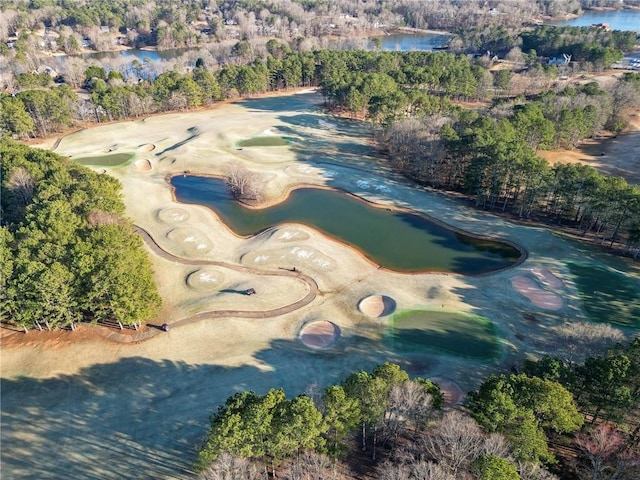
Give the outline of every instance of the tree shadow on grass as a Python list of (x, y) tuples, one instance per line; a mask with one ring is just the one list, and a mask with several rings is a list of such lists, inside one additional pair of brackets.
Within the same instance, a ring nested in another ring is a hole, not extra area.
[[(339, 340), (334, 348), (322, 351), (311, 350), (294, 340), (275, 340), (269, 347), (255, 354), (255, 365), (228, 367), (213, 365), (192, 365), (168, 360), (156, 361), (138, 357), (126, 358), (113, 363), (94, 365), (72, 375), (62, 375), (45, 379), (31, 378), (1, 379), (2, 447), (1, 455), (3, 478), (79, 478), (90, 480), (133, 478), (192, 478), (197, 446), (204, 440), (209, 424), (208, 419), (228, 397), (238, 391), (253, 390), (261, 394), (272, 388), (283, 387), (290, 397), (314, 387), (318, 393), (328, 385), (340, 381), (353, 371), (368, 370), (377, 364), (396, 357), (372, 338), (355, 334)], [(171, 335), (180, 335), (178, 328)]]

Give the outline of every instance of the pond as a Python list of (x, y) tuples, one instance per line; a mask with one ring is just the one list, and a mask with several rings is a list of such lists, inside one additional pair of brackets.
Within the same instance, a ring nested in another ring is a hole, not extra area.
[(171, 180), (177, 200), (186, 203), (200, 204), (211, 208), (226, 225), (237, 234), (243, 236), (253, 235), (271, 226), (286, 223), (297, 223), (310, 226), (358, 250), (375, 264), (399, 272), (419, 272), (434, 271), (451, 272), (470, 275), (491, 272), (509, 267), (520, 261), (522, 254), (518, 249), (505, 243), (470, 236), (438, 224), (419, 214), (376, 207), (366, 201), (336, 190), (313, 188), (294, 189), (286, 200), (276, 205), (262, 209), (251, 209), (245, 207), (231, 197), (222, 179), (197, 176), (173, 176)]

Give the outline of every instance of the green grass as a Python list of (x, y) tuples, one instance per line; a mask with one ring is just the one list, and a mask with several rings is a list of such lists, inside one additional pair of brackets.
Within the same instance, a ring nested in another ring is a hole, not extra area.
[(389, 337), (395, 349), (410, 352), (429, 350), (433, 349), (442, 352), (464, 357), (486, 360), (494, 358), (499, 354), (499, 345), (493, 324), (487, 318), (458, 312), (451, 312), (431, 310), (414, 310), (397, 313), (393, 318), (391, 331)]
[(129, 162), (135, 157), (135, 153), (116, 153), (100, 156), (95, 156), (76, 158), (73, 160), (83, 165), (90, 166), (113, 167), (124, 165)]
[(636, 328), (640, 327), (640, 281), (617, 271), (611, 270), (595, 265), (583, 263), (567, 263), (580, 294), (584, 309), (592, 321), (611, 324), (619, 326)]
[(238, 147), (264, 147), (281, 146), (285, 146), (289, 144), (289, 142), (286, 138), (278, 136), (258, 136), (244, 140), (238, 142)]

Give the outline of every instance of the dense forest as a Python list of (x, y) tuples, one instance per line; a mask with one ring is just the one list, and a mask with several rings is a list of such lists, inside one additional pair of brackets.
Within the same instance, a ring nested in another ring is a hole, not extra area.
[(137, 325), (155, 314), (160, 304), (149, 260), (139, 236), (134, 233), (131, 223), (125, 217), (119, 182), (110, 176), (102, 175), (48, 151), (30, 148), (4, 139), (0, 141), (1, 176), (2, 182), (0, 241), (0, 314), (2, 322), (26, 330), (30, 328), (72, 328), (79, 322), (118, 322), (122, 325)]
[(338, 385), (329, 386), (318, 396), (301, 395), (289, 400), (282, 389), (273, 389), (262, 395), (242, 391), (229, 398), (211, 418), (207, 438), (200, 449), (198, 465), (203, 480), (268, 478), (272, 474), (284, 479), (352, 478), (354, 465), (361, 468), (360, 474), (391, 480), (465, 480), (551, 480), (559, 478), (630, 479), (640, 476), (640, 404), (635, 400), (640, 392), (640, 338), (626, 345), (618, 345), (602, 356), (593, 356), (578, 364), (549, 357), (524, 362), (521, 373), (493, 375), (486, 379), (476, 391), (470, 393), (463, 409), (443, 409), (443, 396), (437, 384), (422, 378), (411, 379), (398, 365), (386, 363), (371, 370), (353, 373)]

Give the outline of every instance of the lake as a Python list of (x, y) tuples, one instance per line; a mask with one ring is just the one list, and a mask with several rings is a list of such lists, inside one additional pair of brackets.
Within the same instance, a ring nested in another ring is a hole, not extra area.
[(408, 272), (444, 271), (465, 274), (479, 274), (499, 270), (513, 265), (521, 259), (521, 252), (513, 246), (501, 242), (473, 237), (450, 229), (416, 213), (379, 208), (361, 199), (336, 190), (313, 188), (302, 188), (293, 190), (287, 199), (276, 205), (262, 209), (249, 209), (232, 199), (223, 179), (188, 175), (179, 175), (171, 178), (177, 200), (181, 202), (204, 205), (212, 209), (225, 224), (239, 236), (252, 236), (272, 226), (284, 223), (297, 223), (310, 226), (358, 250), (376, 264), (395, 271)]
[(640, 32), (640, 9), (630, 10), (632, 9), (623, 9), (625, 10), (605, 11), (598, 11), (590, 10), (585, 12), (582, 16), (565, 21), (553, 22), (552, 25), (569, 26), (590, 26), (594, 24), (607, 23), (614, 30), (633, 31)]

